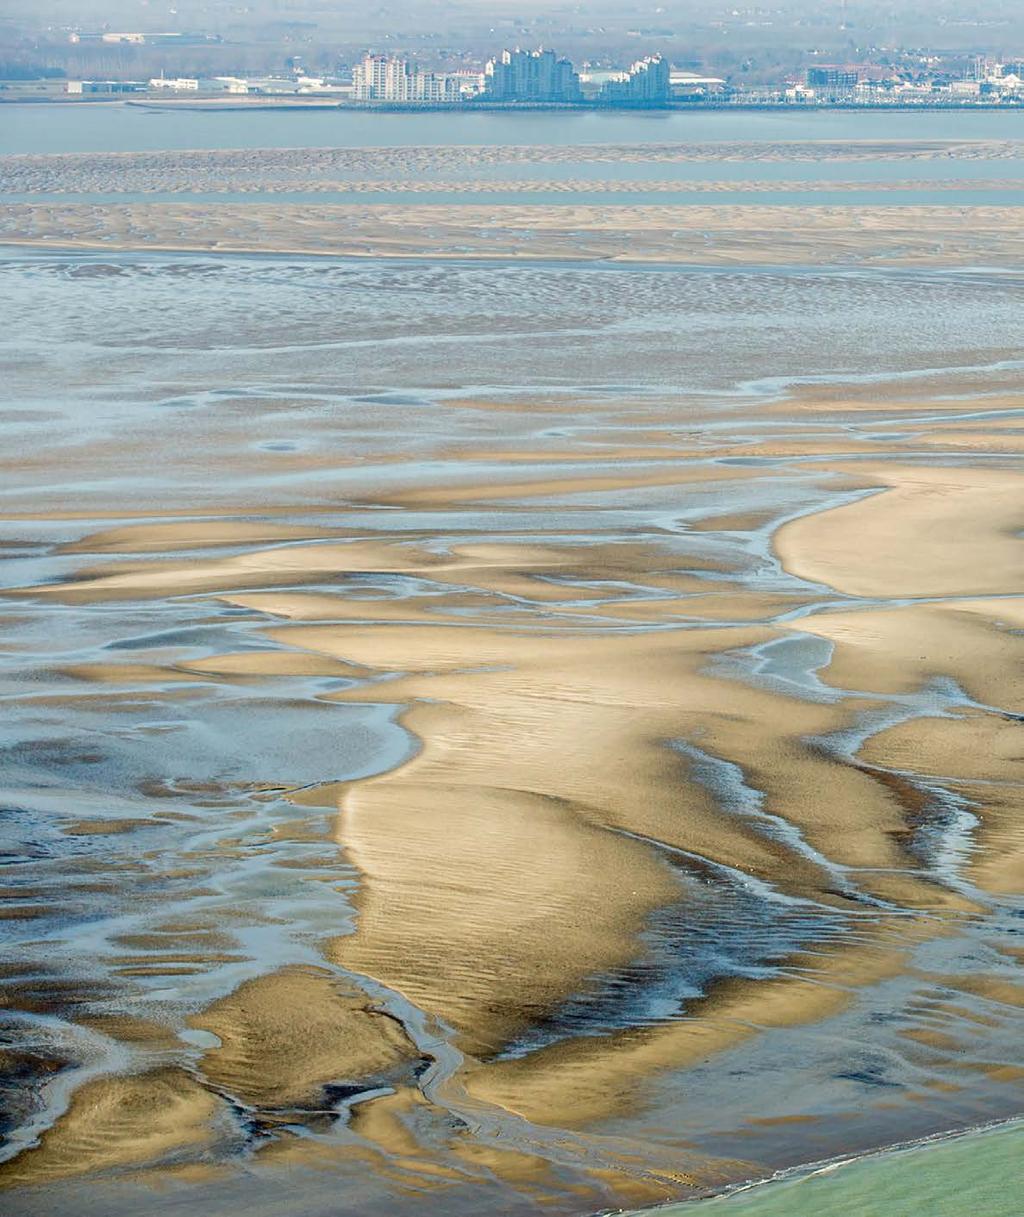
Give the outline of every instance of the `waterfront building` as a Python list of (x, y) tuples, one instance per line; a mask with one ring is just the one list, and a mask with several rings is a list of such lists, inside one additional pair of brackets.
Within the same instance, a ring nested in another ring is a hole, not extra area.
[[(244, 87), (241, 91), (254, 94), (275, 95), (293, 95), (301, 92), (298, 80), (293, 77), (279, 77), (267, 76), (248, 78), (244, 81)], [(218, 88), (227, 89), (226, 83), (210, 82), (214, 89)], [(206, 82), (200, 81), (201, 90), (206, 86)]]
[(398, 100), (400, 94), (406, 86), (408, 63), (393, 56), (381, 55), (368, 55), (353, 67), (352, 75), (354, 99), (362, 101), (383, 100)]
[(161, 89), (175, 91), (198, 92), (200, 83), (198, 78), (167, 78), (162, 76), (149, 79), (149, 88), (155, 90)]
[(68, 36), (68, 40), (72, 45), (93, 43), (118, 44), (138, 46), (147, 45), (195, 45), (220, 43), (224, 40), (220, 35), (191, 32), (113, 32), (72, 30)]
[(981, 85), (981, 92), (989, 97), (994, 96), (999, 99), (1015, 99), (1024, 93), (1024, 62), (1013, 62), (995, 65), (987, 70)]
[(379, 55), (368, 55), (353, 68), (352, 78), (353, 82), (352, 95), (355, 101), (374, 101), (396, 103), (418, 103), (451, 104), (461, 99), (461, 81), (456, 75), (428, 72), (401, 58)]
[(242, 78), (230, 76), (207, 78), (168, 78), (162, 76), (150, 79), (148, 86), (149, 90), (158, 91), (189, 92), (206, 94), (215, 93), (246, 94), (257, 90), (252, 86), (252, 82)]
[(484, 95), (487, 100), (513, 102), (570, 103), (582, 101), (580, 79), (570, 60), (558, 57), (552, 50), (525, 51), (517, 49), (502, 51), (501, 55), (486, 64)]
[(463, 98), (472, 98), (483, 94), (486, 82), (485, 74), (481, 71), (468, 69), (461, 69), (451, 74), (457, 83), (460, 94)]
[(669, 63), (659, 55), (646, 57), (633, 63), (624, 79), (608, 81), (602, 90), (601, 97), (603, 101), (615, 104), (656, 106), (666, 104), (671, 96)]
[(627, 79), (628, 73), (619, 69), (593, 68), (585, 64), (579, 75), (580, 82), (583, 98), (588, 101), (596, 101), (599, 97), (606, 84), (610, 81), (621, 81)]
[(684, 71), (670, 71), (670, 96), (677, 100), (699, 100), (722, 94), (726, 89), (726, 79), (719, 77), (704, 76)]
[(861, 71), (855, 67), (846, 67), (831, 65), (821, 65), (808, 70), (806, 74), (806, 83), (809, 88), (831, 93), (848, 92), (855, 89), (861, 78)]
[(65, 91), (67, 95), (121, 94), (145, 92), (148, 86), (142, 81), (85, 80), (67, 80), (65, 84)]

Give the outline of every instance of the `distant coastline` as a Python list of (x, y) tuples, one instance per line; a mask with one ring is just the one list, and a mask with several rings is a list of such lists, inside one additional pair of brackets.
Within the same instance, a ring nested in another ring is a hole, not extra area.
[(0, 105), (121, 106), (153, 110), (228, 111), (337, 110), (350, 113), (406, 114), (411, 113), (615, 113), (675, 113), (738, 112), (805, 113), (840, 111), (864, 113), (891, 112), (969, 112), (1024, 113), (1024, 101), (948, 101), (880, 102), (822, 101), (818, 102), (718, 100), (672, 101), (656, 104), (599, 101), (565, 102), (493, 102), (467, 101), (452, 103), (357, 102), (312, 96), (299, 99), (263, 96), (222, 98), (215, 95), (188, 98), (85, 96), (52, 95), (35, 97), (22, 95), (6, 97), (0, 92)]

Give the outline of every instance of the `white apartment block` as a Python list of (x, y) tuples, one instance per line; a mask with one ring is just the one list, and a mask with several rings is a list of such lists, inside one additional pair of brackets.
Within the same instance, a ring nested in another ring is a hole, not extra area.
[(461, 82), (456, 75), (427, 72), (405, 60), (384, 55), (368, 55), (353, 68), (353, 98), (358, 101), (377, 101), (407, 103), (454, 103), (461, 99)]

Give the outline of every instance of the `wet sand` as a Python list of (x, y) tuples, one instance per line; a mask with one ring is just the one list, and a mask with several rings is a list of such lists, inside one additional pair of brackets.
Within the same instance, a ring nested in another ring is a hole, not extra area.
[[(171, 1212), (184, 1203), (218, 1214), (273, 1212), (285, 1193), (307, 1213), (579, 1213), (686, 1197), (787, 1166), (1009, 1115), (1019, 1107), (1019, 714), (1022, 385), (1013, 334), (1018, 278), (851, 271), (850, 258), (955, 264), (988, 242), (1008, 269), (1020, 264), (1012, 218), (922, 208), (885, 215), (716, 209), (706, 217), (733, 241), (723, 259), (845, 261), (848, 270), (804, 286), (771, 267), (701, 284), (667, 321), (668, 280), (649, 306), (594, 334), (582, 301), (636, 300), (655, 270), (606, 270), (601, 285), (526, 268), (384, 272), (398, 311), (435, 290), (467, 311), (421, 327), (379, 311), (380, 279), (328, 283), (311, 310), (308, 293), (322, 263), (49, 257), (12, 262), (13, 285), (67, 344), (64, 364), (18, 333), (4, 353), (16, 395), (0, 524), (7, 560), (2, 609), (14, 643), (3, 675), (12, 713), (7, 801), (18, 808), (26, 863), (8, 883), (19, 953), (3, 976), (13, 1044), (4, 1064), (30, 1102), (8, 1115), (12, 1151), (0, 1174), (12, 1212)], [(594, 233), (633, 260), (663, 246), (685, 262), (703, 239), (668, 209), (631, 209), (626, 233), (615, 209), (496, 210), (482, 248), (511, 250), (516, 224), (590, 258)], [(157, 242), (195, 211), (128, 208), (11, 208), (20, 232), (147, 234)], [(935, 366), (934, 329), (896, 325), (912, 295), (994, 309)], [(381, 252), (378, 238), (326, 238), (319, 222), (385, 223), (373, 209), (302, 209), (312, 246)], [(425, 259), (451, 248), (427, 228), (451, 221), (418, 207), (384, 219)], [(862, 353), (797, 337), (827, 299), (839, 333), (875, 324)], [(209, 222), (248, 225), (256, 248), (296, 220), (285, 207), (262, 219), (223, 204)], [(188, 285), (194, 316), (171, 313), (158, 293), (172, 275)], [(113, 337), (100, 309), (113, 287), (136, 306)], [(749, 323), (715, 292), (782, 301)], [(245, 274), (265, 275), (267, 316), (243, 308)], [(778, 355), (749, 336), (774, 324), (792, 329)], [(538, 332), (509, 333), (518, 293)]]
[(352, 174), (352, 183), (367, 183), (382, 174), (408, 174), (411, 181), (422, 181), (423, 175), (461, 173), (500, 166), (601, 166), (737, 164), (894, 164), (950, 163), (950, 178), (962, 163), (1011, 161), (1021, 158), (1024, 140), (830, 140), (560, 145), (472, 145), (184, 150), (151, 152), (23, 154), (5, 156), (0, 167), (0, 185), (9, 193), (116, 191), (318, 188), (337, 174)]
[(821, 265), (971, 267), (1019, 263), (1024, 255), (1020, 207), (980, 206), (843, 206), (707, 205), (494, 205), (273, 203), (14, 203), (0, 215), (0, 243), (15, 246), (50, 246), (77, 249), (331, 255), (363, 258), (498, 259), (532, 262), (591, 260), (692, 265)]

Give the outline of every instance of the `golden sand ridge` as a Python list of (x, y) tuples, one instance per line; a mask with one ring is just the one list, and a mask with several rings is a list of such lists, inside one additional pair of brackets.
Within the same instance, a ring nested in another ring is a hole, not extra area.
[[(781, 530), (775, 543), (786, 566), (800, 576), (856, 596), (893, 598), (962, 595), (988, 595), (1024, 592), (1024, 569), (1020, 564), (1021, 494), (1017, 471), (896, 466), (871, 467), (870, 476), (889, 489), (885, 493), (836, 510), (796, 521)], [(866, 475), (870, 467), (860, 466), (858, 472)]]
[(225, 1102), (181, 1069), (163, 1068), (137, 1076), (98, 1078), (78, 1088), (64, 1117), (43, 1134), (40, 1144), (4, 1167), (3, 1182), (8, 1187), (26, 1183), (36, 1184), (117, 1167), (137, 1167), (178, 1154), (197, 1155), (237, 1137)]
[[(860, 571), (877, 569), (852, 540), (885, 529), (878, 560), (890, 562), (904, 596), (955, 594), (991, 576), (993, 597), (895, 608), (818, 612), (797, 628), (834, 639), (837, 648), (823, 679), (863, 691), (850, 702), (817, 705), (712, 675), (713, 657), (783, 635), (788, 627), (770, 623), (674, 631), (610, 629), (597, 607), (589, 624), (576, 612), (588, 589), (548, 583), (551, 574), (665, 583), (672, 563), (655, 547), (626, 544), (593, 548), (464, 543), (440, 555), (413, 543), (335, 542), (253, 551), (241, 559), (161, 560), (133, 574), (99, 571), (82, 583), (47, 589), (67, 598), (165, 594), (168, 587), (199, 589), (288, 622), (266, 631), (291, 654), (390, 679), (332, 695), (337, 699), (408, 704), (403, 722), (423, 743), (415, 758), (390, 773), (354, 784), (342, 796), (336, 837), (363, 876), (356, 932), (331, 944), (328, 958), (391, 989), (455, 1030), (458, 1047), (477, 1063), (465, 1075), (472, 1095), (546, 1123), (587, 1124), (636, 1101), (645, 1071), (681, 1067), (750, 1037), (755, 1027), (815, 1021), (843, 1007), (852, 988), (899, 972), (912, 937), (934, 935), (972, 905), (920, 873), (900, 843), (915, 807), (871, 766), (846, 765), (807, 742), (842, 729), (888, 692), (915, 688), (932, 673), (948, 672), (999, 705), (1010, 695), (1006, 676), (1017, 567), (1009, 564), (1020, 475), (879, 466), (858, 474), (880, 484), (877, 495), (787, 524), (776, 540), (788, 566), (816, 582), (877, 594)], [(861, 891), (922, 912), (916, 924), (879, 917), (873, 930), (816, 958), (813, 978), (793, 974), (772, 982), (733, 982), (693, 1009), (686, 1023), (604, 1039), (576, 1038), (510, 1062), (490, 1058), (593, 977), (635, 958), (637, 934), (651, 911), (675, 898), (665, 847), (822, 903), (844, 905), (825, 862), (847, 868)], [(226, 1045), (206, 1057), (206, 1074), (264, 1106), (295, 1101), (358, 1057), (355, 1040), (327, 1048), (331, 998), (290, 999), (293, 987), (328, 985), (302, 973), (256, 981), (196, 1019)], [(708, 753), (738, 765), (765, 797), (765, 812), (785, 816), (821, 862), (722, 809), (667, 742), (693, 738)], [(464, 589), (455, 598), (411, 597), (392, 616), (385, 601), (295, 590), (229, 593), (239, 576), (273, 584), (280, 569), (292, 583), (326, 571), (403, 571)], [(478, 608), (530, 594), (548, 617), (538, 628), (446, 620), (442, 609), (467, 603), (465, 588), (474, 588)], [(270, 652), (190, 662), (189, 670), (244, 679), (296, 668)], [(964, 545), (964, 560), (950, 566), (948, 546), (922, 547), (919, 531), (953, 516), (960, 522), (948, 545)], [(324, 1045), (302, 1078), (285, 1046), (295, 1034)], [(980, 630), (969, 673), (949, 665), (964, 649), (942, 631)], [(890, 765), (903, 754), (878, 736), (864, 761)], [(670, 596), (643, 619), (671, 621), (679, 602)], [(506, 496), (507, 487), (476, 487), (476, 501)], [(938, 731), (970, 730), (970, 717), (939, 722)], [(1004, 883), (978, 863), (976, 882)], [(918, 720), (909, 728), (927, 740), (932, 720)], [(869, 654), (851, 664), (847, 648), (865, 645)], [(375, 1066), (389, 1058), (374, 1047), (367, 1059)], [(594, 885), (594, 874), (615, 875), (613, 883)], [(138, 524), (140, 546), (151, 527)]]
[(250, 980), (228, 997), (220, 1000), (192, 1020), (195, 1027), (218, 1036), (221, 1045), (205, 1055), (202, 1069), (207, 1078), (244, 1101), (266, 1110), (316, 1105), (325, 1081), (351, 1084), (392, 1077), (407, 1072), (417, 1053), (396, 1020), (368, 1006), (365, 993), (329, 974), (309, 969), (291, 969)]

